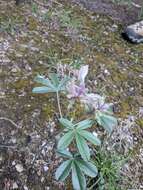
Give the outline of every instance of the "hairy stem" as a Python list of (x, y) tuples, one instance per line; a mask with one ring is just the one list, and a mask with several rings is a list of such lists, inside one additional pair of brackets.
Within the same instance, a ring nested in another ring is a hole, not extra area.
[(56, 92), (57, 98), (58, 108), (59, 110), (60, 118), (62, 118), (62, 113), (60, 103), (60, 99), (58, 91)]

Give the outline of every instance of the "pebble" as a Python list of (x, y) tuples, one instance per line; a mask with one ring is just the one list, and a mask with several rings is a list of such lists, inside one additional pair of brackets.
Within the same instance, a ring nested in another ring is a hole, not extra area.
[(29, 190), (27, 186), (24, 185), (24, 190)]
[(94, 131), (93, 130), (93, 135), (96, 137), (99, 135)]
[(44, 170), (46, 173), (49, 169), (49, 167), (48, 166), (44, 166)]
[(16, 182), (14, 182), (12, 186), (12, 189), (18, 189), (18, 186)]
[(12, 68), (11, 72), (15, 73), (20, 71), (20, 69), (16, 67), (15, 67), (13, 68)]
[(41, 179), (42, 184), (44, 182), (45, 178), (43, 176)]
[(24, 169), (22, 165), (21, 164), (17, 164), (15, 167), (18, 172), (21, 173)]

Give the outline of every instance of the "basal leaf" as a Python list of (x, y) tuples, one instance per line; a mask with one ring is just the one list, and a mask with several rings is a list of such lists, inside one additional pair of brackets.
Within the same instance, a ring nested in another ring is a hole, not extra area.
[(56, 180), (64, 181), (69, 174), (71, 169), (72, 164), (72, 160), (66, 160), (68, 161), (64, 161), (59, 167), (56, 171), (55, 176)]
[(100, 112), (96, 114), (96, 120), (98, 123), (100, 125), (106, 130), (110, 133), (112, 132), (115, 126), (117, 126), (117, 119), (114, 117), (110, 115), (108, 115)]
[(57, 152), (59, 155), (65, 158), (73, 158), (72, 154), (68, 151), (65, 149), (58, 149)]
[(60, 118), (59, 121), (64, 127), (73, 129), (74, 124), (69, 120), (64, 118)]
[(90, 159), (90, 151), (88, 146), (84, 138), (77, 133), (76, 136), (76, 141), (77, 147), (79, 151), (79, 153), (80, 153), (82, 158), (87, 161), (88, 160)]
[(86, 181), (85, 177), (76, 163), (73, 162), (72, 167), (72, 182), (74, 190), (86, 190)]
[(78, 131), (78, 133), (83, 137), (90, 142), (95, 145), (101, 145), (101, 141), (95, 136), (91, 133), (87, 131), (83, 130)]
[(91, 177), (96, 177), (98, 173), (97, 167), (93, 164), (90, 162), (85, 161), (80, 159), (77, 159), (76, 162), (80, 169), (87, 175)]
[(66, 134), (64, 134), (63, 138), (62, 136), (58, 143), (58, 149), (64, 149), (68, 147), (68, 146), (72, 141), (74, 137), (74, 135), (73, 131), (71, 131), (67, 132)]
[(40, 86), (42, 87), (37, 87), (33, 88), (32, 92), (35, 93), (39, 93), (43, 94), (44, 93), (55, 92), (55, 89), (50, 88), (45, 86)]
[(93, 121), (88, 119), (82, 121), (78, 123), (77, 122), (77, 127), (75, 128), (80, 130), (89, 128), (93, 125)]

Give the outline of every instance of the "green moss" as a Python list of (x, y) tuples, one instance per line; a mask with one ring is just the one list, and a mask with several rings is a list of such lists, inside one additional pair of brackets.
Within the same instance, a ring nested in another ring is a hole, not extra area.
[(143, 128), (143, 119), (139, 119), (135, 122), (142, 128)]
[(48, 120), (52, 118), (54, 114), (56, 109), (53, 104), (50, 103), (48, 104), (43, 105), (42, 109), (42, 113), (43, 119), (44, 119)]

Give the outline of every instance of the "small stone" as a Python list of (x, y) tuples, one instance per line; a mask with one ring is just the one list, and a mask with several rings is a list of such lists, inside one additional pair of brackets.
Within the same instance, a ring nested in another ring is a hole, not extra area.
[(44, 170), (46, 173), (49, 169), (49, 167), (48, 166), (44, 166)]
[(32, 70), (30, 66), (27, 64), (25, 67), (26, 70), (31, 71)]
[(27, 186), (24, 185), (24, 190), (29, 190)]
[(106, 75), (110, 75), (110, 72), (106, 69), (105, 68), (104, 72)]
[(11, 72), (16, 73), (20, 71), (21, 70), (17, 67), (13, 67), (15, 68), (12, 68)]
[(18, 164), (15, 166), (17, 171), (20, 173), (24, 170), (23, 166), (20, 164)]
[(139, 117), (143, 117), (143, 107), (140, 107), (139, 110)]
[(16, 166), (14, 165), (16, 164), (14, 160), (12, 163), (12, 166)]
[(12, 186), (12, 189), (18, 189), (18, 186), (16, 182), (14, 182)]
[(45, 178), (43, 176), (41, 179), (42, 184), (44, 182)]
[(94, 131), (93, 130), (93, 135), (96, 137), (99, 135)]

